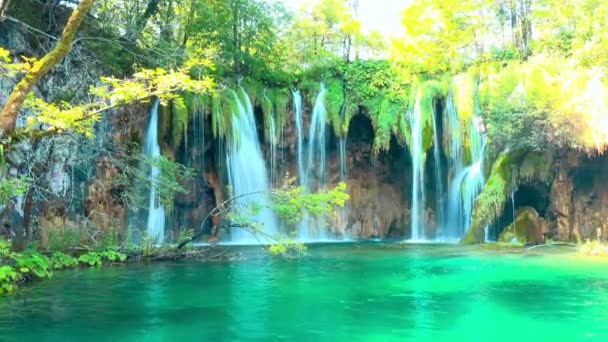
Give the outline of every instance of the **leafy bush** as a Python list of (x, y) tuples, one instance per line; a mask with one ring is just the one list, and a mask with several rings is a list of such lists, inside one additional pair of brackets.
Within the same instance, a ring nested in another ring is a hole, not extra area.
[(101, 266), (103, 263), (101, 254), (96, 252), (87, 252), (79, 257), (77, 261), (83, 264), (91, 266)]
[(12, 293), (14, 290), (14, 283), (19, 279), (19, 275), (17, 271), (11, 266), (7, 265), (2, 265), (4, 266), (0, 266), (0, 294), (7, 293)]
[(51, 270), (51, 260), (47, 257), (39, 252), (35, 250), (30, 249), (21, 254), (16, 254), (14, 258), (16, 264), (18, 268), (19, 272), (25, 275), (34, 276), (40, 278), (50, 278), (53, 274)]
[(105, 251), (99, 252), (90, 251), (82, 255), (78, 258), (78, 262), (85, 265), (92, 266), (99, 266), (103, 265), (103, 261), (105, 260), (111, 263), (118, 262), (123, 262), (127, 260), (127, 255), (117, 251), (110, 249)]
[(296, 242), (290, 239), (287, 239), (273, 244), (268, 247), (268, 251), (273, 257), (294, 258), (300, 258), (306, 254), (307, 249), (306, 245), (300, 242)]
[(11, 251), (11, 243), (9, 240), (1, 239), (0, 240), (0, 260), (10, 258), (12, 254)]
[(60, 252), (54, 252), (51, 257), (51, 265), (53, 269), (57, 269), (72, 268), (78, 266), (78, 259), (75, 258), (67, 254)]
[(127, 255), (123, 253), (113, 250), (110, 249), (101, 253), (101, 256), (110, 262), (115, 262), (117, 261), (122, 262), (126, 261), (127, 257)]

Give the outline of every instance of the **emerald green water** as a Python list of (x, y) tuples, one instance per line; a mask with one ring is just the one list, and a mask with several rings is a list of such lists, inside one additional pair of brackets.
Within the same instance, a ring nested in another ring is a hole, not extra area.
[(186, 262), (85, 269), (57, 273), (54, 278), (23, 289), (15, 296), (0, 299), (0, 341), (275, 341), (563, 341), (608, 341), (608, 262), (569, 255), (517, 255), (452, 246), (419, 245), (402, 248), (392, 244), (341, 245), (311, 247), (307, 258), (300, 261), (273, 261), (256, 249), (246, 250), (247, 260), (230, 263), (206, 263)]

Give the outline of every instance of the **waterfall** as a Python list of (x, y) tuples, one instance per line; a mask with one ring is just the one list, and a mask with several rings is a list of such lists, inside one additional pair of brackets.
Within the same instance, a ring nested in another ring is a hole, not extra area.
[(457, 240), (461, 238), (470, 226), (474, 202), (484, 185), (483, 164), (483, 157), (486, 139), (480, 132), (478, 118), (474, 117), (469, 128), (471, 164), (465, 167), (462, 161), (462, 152), (463, 146), (462, 137), (463, 133), (461, 127), (460, 118), (454, 103), (453, 93), (450, 92), (446, 101), (445, 117), (449, 135), (449, 161), (451, 177), (448, 189), (448, 205), (447, 224), (441, 238), (448, 240)]
[(437, 119), (434, 112), (433, 115), (433, 142), (434, 146), (433, 153), (435, 169), (434, 171), (435, 177), (435, 186), (436, 208), (436, 222), (438, 229), (441, 235), (446, 224), (445, 219), (445, 208), (443, 199), (444, 193), (444, 178), (442, 173), (441, 156), (440, 152), (441, 144), (439, 137), (439, 132), (438, 130)]
[(297, 133), (297, 152), (298, 178), (300, 185), (304, 185), (304, 173), (305, 175), (304, 167), (303, 152), (304, 148), (303, 144), (303, 129), (302, 106), (302, 98), (301, 94), (299, 90), (295, 90), (292, 92), (293, 96), (293, 104), (295, 115), (295, 121)]
[[(298, 169), (300, 181), (300, 185), (304, 187), (306, 191), (315, 191), (323, 188), (326, 183), (326, 136), (327, 114), (324, 103), (326, 91), (325, 86), (321, 83), (319, 92), (314, 104), (308, 136), (308, 143), (306, 147), (306, 155), (304, 155), (303, 136), (303, 129), (301, 99), (299, 92), (294, 92), (294, 104), (296, 115), (296, 123), (298, 134)], [(314, 222), (306, 216), (300, 225), (299, 234), (300, 240), (323, 240), (327, 239), (327, 235), (323, 228), (323, 222)]]
[[(165, 219), (165, 211), (160, 201), (156, 186), (157, 179), (160, 174), (160, 170), (157, 166), (152, 166), (149, 179), (150, 183), (149, 206), (148, 210), (147, 227), (146, 231), (148, 236), (153, 239), (156, 243), (162, 244), (164, 241)], [(161, 157), (160, 147), (158, 143), (158, 114), (159, 100), (155, 98), (150, 111), (150, 116), (144, 144), (144, 153), (147, 157), (156, 158)]]
[(339, 145), (340, 167), (340, 180), (342, 181), (346, 181), (347, 177), (346, 155), (346, 137), (340, 137), (339, 140)]
[[(271, 209), (265, 208), (254, 214), (248, 211), (253, 206), (264, 204), (267, 195), (271, 189), (269, 184), (267, 167), (263, 157), (258, 135), (252, 104), (244, 89), (240, 88), (238, 92), (232, 92), (237, 110), (232, 116), (232, 139), (228, 142), (226, 159), (229, 179), (233, 192), (232, 196), (240, 196), (248, 194), (254, 194), (243, 197), (236, 201), (236, 207), (240, 214), (252, 216), (252, 221), (262, 225), (261, 229), (264, 234), (271, 235), (277, 233), (277, 220)], [(259, 242), (255, 237), (242, 229), (236, 228), (232, 230), (231, 238), (233, 242), (244, 243), (254, 243)]]
[(409, 122), (411, 129), (411, 135), (410, 152), (412, 160), (412, 168), (411, 225), (411, 240), (418, 241), (425, 239), (424, 222), (424, 164), (426, 157), (426, 153), (423, 149), (423, 138), (422, 115), (420, 105), (420, 94), (418, 94), (413, 111), (408, 111)]
[(312, 183), (311, 176), (316, 176), (317, 184), (317, 188), (321, 188), (325, 184), (326, 176), (326, 127), (327, 123), (326, 119), (327, 113), (324, 103), (326, 91), (324, 84), (322, 82), (320, 86), (320, 91), (316, 99), (311, 119), (308, 138), (307, 165), (304, 179), (304, 183), (308, 190), (312, 191)]
[[(268, 142), (270, 143), (270, 156), (271, 160), (270, 167), (270, 182), (271, 186), (275, 186), (276, 182), (276, 171), (277, 163), (276, 165), (277, 153), (277, 146), (276, 125), (274, 116), (271, 112), (270, 116), (270, 129)], [(270, 100), (265, 96), (266, 100)]]

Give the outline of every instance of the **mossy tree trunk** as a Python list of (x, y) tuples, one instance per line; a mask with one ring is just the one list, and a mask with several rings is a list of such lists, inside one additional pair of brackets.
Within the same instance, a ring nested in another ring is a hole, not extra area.
[(95, 0), (82, 0), (73, 11), (63, 31), (62, 35), (54, 49), (34, 64), (21, 81), (17, 85), (10, 96), (0, 115), (0, 127), (6, 135), (15, 130), (16, 121), (21, 108), (28, 95), (36, 84), (58, 63), (71, 51), (73, 41), (75, 37), (76, 33), (87, 13), (93, 6)]
[(7, 10), (10, 4), (11, 0), (0, 0), (0, 22), (4, 20), (4, 17)]

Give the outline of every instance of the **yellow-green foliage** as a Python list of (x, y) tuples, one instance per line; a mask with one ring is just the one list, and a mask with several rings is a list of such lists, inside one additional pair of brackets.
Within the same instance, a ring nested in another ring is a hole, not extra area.
[(474, 105), (476, 89), (474, 76), (470, 73), (466, 73), (458, 75), (453, 78), (453, 83), (454, 103), (460, 119), (463, 121), (462, 126), (466, 128), (466, 124), (471, 121), (474, 114)]
[(521, 63), (512, 63), (504, 67), (491, 64), (481, 67), (481, 81), (478, 98), (480, 109), (486, 116), (490, 137), (498, 144), (502, 146), (540, 150), (545, 148), (547, 144), (566, 144), (572, 147), (589, 151), (602, 151), (608, 143), (608, 86), (600, 79), (601, 75), (598, 69), (583, 69), (575, 65), (571, 60), (553, 56), (540, 55)]
[(345, 102), (344, 87), (342, 80), (332, 79), (325, 82), (326, 92), (324, 99), (325, 106), (327, 113), (327, 119), (334, 129), (335, 136), (344, 136), (344, 132), (342, 130), (342, 116), (343, 106)]
[(452, 88), (455, 108), (458, 114), (461, 130), (461, 139), (463, 147), (463, 151), (462, 156), (466, 164), (470, 164), (472, 159), (470, 147), (471, 145), (471, 129), (473, 126), (473, 117), (475, 114), (475, 99), (477, 95), (476, 79), (480, 76), (476, 73), (476, 69), (472, 68), (469, 72), (455, 76), (452, 81)]
[(493, 164), (491, 173), (483, 189), (475, 201), (473, 210), (471, 226), (468, 231), (463, 241), (465, 243), (481, 243), (484, 239), (484, 227), (492, 223), (502, 214), (506, 200), (512, 187), (512, 167), (518, 164), (523, 155), (522, 151), (502, 152)]

